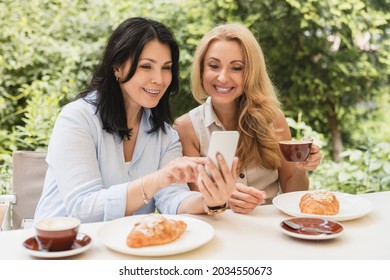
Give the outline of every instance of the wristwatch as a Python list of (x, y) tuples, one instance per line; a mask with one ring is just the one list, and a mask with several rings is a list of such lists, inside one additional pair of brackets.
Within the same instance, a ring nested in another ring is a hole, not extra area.
[(214, 207), (207, 206), (207, 211), (208, 209), (207, 214), (209, 215), (218, 214), (224, 212), (227, 208), (227, 203), (224, 204), (219, 206), (212, 206)]

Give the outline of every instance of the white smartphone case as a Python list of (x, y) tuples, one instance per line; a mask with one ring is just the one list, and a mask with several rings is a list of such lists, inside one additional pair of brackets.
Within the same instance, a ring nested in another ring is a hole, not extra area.
[[(239, 138), (239, 134), (238, 131), (216, 131), (212, 133), (210, 142), (207, 156), (213, 161), (215, 165), (219, 168), (219, 165), (216, 156), (219, 152), (223, 156), (229, 168), (231, 168), (236, 151)], [(210, 174), (206, 166), (206, 170), (210, 176)]]

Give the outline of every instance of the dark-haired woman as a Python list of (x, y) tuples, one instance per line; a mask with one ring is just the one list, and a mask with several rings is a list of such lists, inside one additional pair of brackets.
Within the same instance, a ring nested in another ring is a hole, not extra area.
[[(56, 216), (71, 216), (79, 218), (83, 222), (105, 221), (135, 214), (153, 213), (156, 209), (164, 214), (219, 212), (212, 210), (224, 208), (235, 186), (235, 179), (230, 174), (234, 174), (221, 159), (222, 175), (207, 158), (196, 158), (182, 157), (182, 148), (177, 134), (170, 125), (172, 121), (169, 104), (169, 96), (178, 90), (178, 78), (179, 52), (178, 45), (169, 29), (161, 23), (146, 18), (130, 18), (119, 25), (110, 37), (101, 62), (94, 74), (89, 87), (78, 95), (76, 100), (66, 105), (59, 115), (53, 130), (48, 149), (47, 162), (49, 167), (47, 172), (43, 193), (36, 210), (35, 222), (45, 217)], [(201, 187), (200, 193), (190, 191), (186, 183), (196, 181)], [(215, 181), (211, 181), (205, 172), (205, 163), (212, 170)]]

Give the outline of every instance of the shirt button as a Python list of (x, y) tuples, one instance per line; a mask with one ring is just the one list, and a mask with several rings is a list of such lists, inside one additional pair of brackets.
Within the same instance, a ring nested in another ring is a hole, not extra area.
[(245, 174), (244, 173), (240, 173), (239, 176), (241, 179), (245, 178)]

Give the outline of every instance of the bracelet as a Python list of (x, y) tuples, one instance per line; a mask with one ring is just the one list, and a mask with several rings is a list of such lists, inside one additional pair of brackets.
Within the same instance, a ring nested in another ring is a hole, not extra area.
[(140, 177), (140, 182), (141, 190), (142, 198), (145, 204), (148, 204), (150, 201), (145, 194), (143, 187), (143, 176)]

